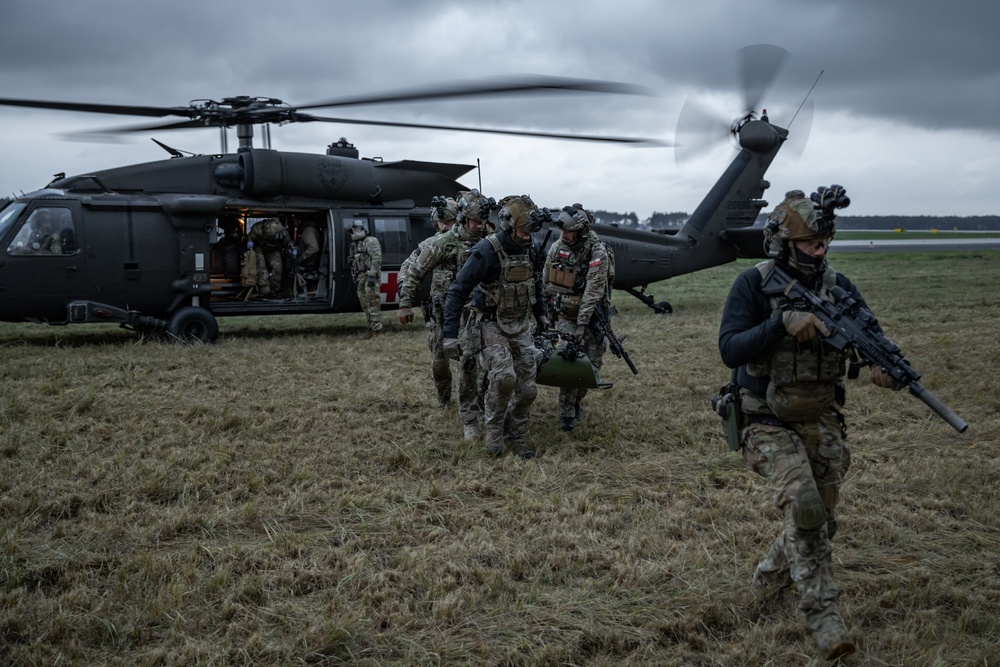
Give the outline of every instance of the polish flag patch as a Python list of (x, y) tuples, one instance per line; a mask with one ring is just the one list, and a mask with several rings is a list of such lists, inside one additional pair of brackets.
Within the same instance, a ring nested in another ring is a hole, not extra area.
[(595, 258), (597, 259), (594, 259), (590, 262), (589, 267), (592, 268), (599, 266), (601, 264), (601, 260), (599, 258)]

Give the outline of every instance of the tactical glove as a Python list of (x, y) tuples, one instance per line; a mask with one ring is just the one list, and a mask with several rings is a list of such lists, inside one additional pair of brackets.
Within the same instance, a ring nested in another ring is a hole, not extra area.
[(374, 275), (369, 275), (367, 279), (367, 284), (368, 288), (373, 289), (378, 286), (378, 280)]
[(871, 382), (878, 387), (890, 389), (898, 389), (898, 385), (892, 375), (882, 368), (877, 366), (872, 366), (871, 371)]
[(443, 338), (442, 349), (445, 356), (450, 359), (459, 360), (461, 356), (461, 351), (459, 341), (457, 338)]
[(537, 330), (539, 334), (547, 331), (550, 326), (550, 321), (545, 315), (541, 315), (536, 317)]
[(825, 336), (829, 336), (830, 332), (824, 323), (813, 313), (797, 311), (787, 311), (782, 314), (782, 321), (786, 331), (800, 342), (807, 342), (816, 338), (818, 332)]
[(413, 322), (414, 316), (411, 308), (407, 307), (399, 307), (397, 314), (397, 318), (400, 324), (407, 324)]
[(582, 343), (584, 340), (586, 332), (586, 326), (582, 325), (577, 325), (574, 330), (573, 337), (577, 343)]

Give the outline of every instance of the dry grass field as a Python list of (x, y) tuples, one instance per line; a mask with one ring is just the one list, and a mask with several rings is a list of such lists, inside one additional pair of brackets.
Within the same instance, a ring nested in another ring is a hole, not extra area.
[[(220, 342), (205, 347), (143, 341), (118, 328), (0, 326), (0, 665), (822, 665), (790, 595), (757, 600), (749, 592), (749, 574), (780, 528), (765, 485), (726, 447), (708, 399), (727, 378), (715, 345), (725, 292), (744, 262), (658, 284), (649, 291), (674, 303), (675, 314), (658, 317), (630, 296), (616, 292), (616, 326), (641, 373), (635, 377), (609, 353), (603, 377), (616, 385), (589, 398), (589, 423), (569, 434), (556, 430), (555, 389), (541, 387), (530, 433), (538, 458), (486, 459), (477, 445), (464, 444), (456, 412), (435, 409), (423, 328), (389, 325), (381, 339), (365, 341), (361, 315), (223, 320)], [(923, 375), (922, 382), (972, 425), (960, 436), (913, 397), (851, 381), (847, 409), (854, 463), (843, 492), (834, 555), (846, 619), (860, 643), (851, 665), (1000, 666), (1000, 355), (996, 341), (1000, 310), (1000, 252), (834, 256), (833, 264), (856, 280), (887, 331)]]

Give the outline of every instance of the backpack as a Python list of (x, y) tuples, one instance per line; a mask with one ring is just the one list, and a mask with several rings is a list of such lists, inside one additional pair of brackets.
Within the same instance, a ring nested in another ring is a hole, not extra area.
[(258, 262), (257, 253), (252, 249), (248, 249), (244, 255), (243, 267), (241, 271), (241, 277), (242, 287), (251, 288), (257, 285), (258, 267)]

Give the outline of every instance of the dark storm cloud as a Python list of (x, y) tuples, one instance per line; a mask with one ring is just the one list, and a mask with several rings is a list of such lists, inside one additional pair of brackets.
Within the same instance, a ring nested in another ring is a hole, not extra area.
[[(996, 162), (986, 152), (969, 156), (970, 148), (993, 146), (1000, 138), (1000, 49), (993, 33), (1000, 22), (1000, 4), (984, 1), (949, 3), (927, 0), (829, 0), (825, 2), (708, 0), (698, 3), (665, 3), (659, 0), (579, 0), (572, 3), (538, 0), (444, 1), (214, 0), (177, 0), (167, 3), (102, 0), (45, 5), (14, 0), (0, 4), (0, 93), (2, 97), (184, 107), (190, 100), (241, 95), (275, 97), (295, 104), (438, 83), (526, 73), (628, 82), (650, 87), (658, 96), (559, 94), (321, 109), (316, 114), (337, 117), (673, 139), (680, 109), (689, 96), (703, 101), (726, 125), (745, 109), (738, 68), (740, 47), (763, 43), (784, 47), (791, 55), (760, 102), (776, 123), (787, 123), (822, 70), (823, 74), (811, 98), (816, 110), (809, 150), (818, 150), (808, 165), (871, 170), (855, 176), (875, 188), (872, 176), (906, 170), (898, 178), (931, 180), (936, 172), (963, 173), (963, 182), (962, 205), (981, 212), (990, 205), (981, 182)], [(0, 132), (7, 131), (8, 157), (0, 175), (5, 188), (24, 187), (21, 178), (40, 181), (57, 169), (70, 171), (163, 156), (133, 136), (133, 150), (119, 154), (53, 140), (59, 133), (142, 123), (145, 119), (0, 107)], [(277, 130), (284, 150), (310, 150), (340, 135), (356, 137), (381, 155), (406, 155), (465, 162), (487, 152), (497, 172), (507, 148), (467, 134), (327, 126), (290, 126)], [(596, 188), (612, 180), (602, 169), (633, 170), (640, 177), (664, 178), (672, 152), (619, 156), (600, 151), (587, 152), (588, 182)], [(669, 173), (676, 187), (689, 186), (682, 208), (719, 172), (715, 164), (703, 172), (691, 165)], [(509, 143), (529, 159), (577, 150), (565, 142)], [(200, 138), (179, 140), (187, 151), (215, 150), (215, 134), (201, 131)], [(784, 153), (769, 174), (779, 179), (790, 161)], [(807, 136), (800, 120), (792, 139)], [(959, 149), (954, 130), (966, 131)], [(12, 165), (13, 146), (24, 146)], [(635, 198), (631, 184), (617, 185)], [(907, 150), (905, 163), (892, 157)], [(289, 145), (306, 136), (306, 146)]]

